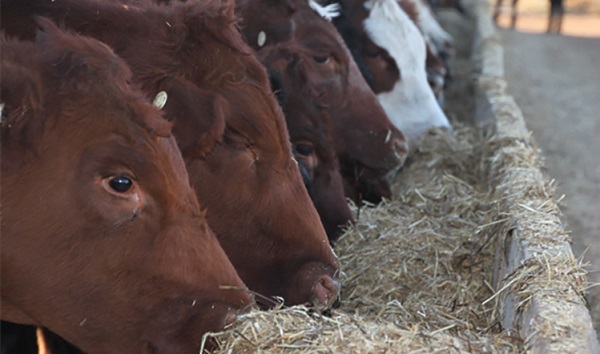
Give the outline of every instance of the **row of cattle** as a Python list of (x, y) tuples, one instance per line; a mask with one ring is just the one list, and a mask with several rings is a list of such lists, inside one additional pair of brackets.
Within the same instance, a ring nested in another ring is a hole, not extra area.
[[(87, 352), (191, 353), (198, 350), (203, 332), (219, 330), (256, 304), (268, 308), (282, 297), (287, 305), (307, 303), (322, 311), (332, 307), (340, 291), (340, 266), (330, 245), (353, 219), (346, 198), (376, 202), (391, 197), (390, 180), (402, 168), (411, 145), (431, 127), (451, 128), (440, 106), (448, 72), (444, 62), (451, 50), (451, 41), (423, 0), (344, 0), (334, 3), (299, 0), (201, 0), (173, 1), (127, 0), (2, 0), (1, 27), (2, 187), (1, 292), (2, 320), (47, 328)], [(5, 323), (3, 330), (3, 354), (18, 339), (21, 328)]]

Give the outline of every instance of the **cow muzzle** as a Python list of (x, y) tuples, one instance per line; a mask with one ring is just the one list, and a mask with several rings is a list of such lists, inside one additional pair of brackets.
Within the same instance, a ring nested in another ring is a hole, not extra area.
[(331, 277), (327, 275), (324, 275), (319, 278), (315, 284), (313, 291), (313, 299), (312, 303), (315, 309), (321, 312), (331, 308), (338, 298), (340, 290), (340, 281)]

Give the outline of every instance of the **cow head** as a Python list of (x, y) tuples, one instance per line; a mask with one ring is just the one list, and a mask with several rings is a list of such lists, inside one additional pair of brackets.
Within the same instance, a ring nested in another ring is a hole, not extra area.
[(322, 71), (331, 70), (328, 66), (328, 58), (322, 59), (309, 50), (292, 42), (266, 47), (257, 54), (270, 73), (272, 88), (276, 93), (284, 112), (290, 137), (295, 154), (302, 166), (306, 167), (311, 187), (310, 194), (330, 240), (334, 241), (352, 218), (350, 210), (345, 198), (341, 175), (332, 137), (330, 107), (335, 99), (328, 88), (331, 83), (322, 82)]
[[(267, 296), (281, 296), (290, 304), (313, 302), (320, 308), (329, 307), (339, 292), (338, 262), (330, 247), (317, 213), (302, 182), (298, 167), (294, 161), (283, 115), (270, 89), (267, 74), (239, 33), (232, 3), (217, 0), (172, 2), (163, 6), (142, 0), (126, 5), (120, 2), (66, 0), (58, 2), (41, 1), (29, 7), (28, 14), (19, 13), (14, 27), (2, 27), (10, 31), (22, 26), (32, 14), (44, 14), (72, 29), (100, 39), (109, 45), (128, 62), (136, 79), (151, 100), (163, 91), (168, 98), (163, 107), (166, 118), (173, 121), (175, 136), (181, 147), (191, 183), (206, 210), (209, 223), (242, 279), (250, 289)], [(3, 8), (3, 26), (12, 15)], [(28, 7), (16, 6), (20, 12)]]
[(437, 102), (428, 83), (425, 68), (426, 51), (424, 38), (416, 26), (399, 6), (396, 0), (375, 0), (349, 1), (341, 0), (341, 15), (333, 21), (344, 37), (368, 82), (394, 125), (403, 132), (411, 143), (416, 141), (431, 127), (451, 128), (447, 118)]
[(185, 20), (188, 36), (184, 45), (186, 49), (181, 68), (181, 75), (187, 77), (199, 86), (219, 94), (223, 99), (222, 109), (226, 117), (226, 127), (217, 145), (205, 156), (185, 156), (193, 185), (208, 209), (208, 220), (241, 277), (251, 289), (267, 296), (282, 296), (288, 305), (311, 302), (321, 309), (329, 307), (335, 299), (339, 290), (338, 262), (330, 247), (317, 213), (302, 182), (298, 167), (293, 158), (285, 120), (281, 110), (270, 88), (266, 71), (243, 40), (236, 26), (235, 18), (226, 11), (217, 16), (208, 16), (203, 3), (186, 2), (188, 13)]
[(153, 352), (188, 353), (198, 349), (204, 332), (218, 330), (233, 320), (238, 312), (252, 303), (252, 299), (209, 227), (190, 184), (181, 154), (171, 133), (171, 126), (131, 83), (131, 75), (126, 65), (105, 45), (91, 39), (60, 32), (47, 21), (41, 21), (44, 32), (40, 32), (35, 43), (2, 42), (2, 210), (1, 266), (2, 274), (2, 320), (47, 327), (85, 351), (111, 352), (116, 348), (132, 353)]
[[(256, 21), (250, 14), (257, 12), (268, 14), (267, 18), (288, 18), (294, 31), (292, 42), (297, 43), (303, 52), (308, 53), (323, 68), (317, 73), (318, 79), (331, 101), (328, 109), (332, 118), (332, 135), (344, 180), (347, 187), (347, 195), (354, 198), (360, 195), (374, 201), (391, 196), (388, 180), (403, 164), (407, 151), (406, 143), (402, 134), (390, 122), (376, 97), (362, 77), (342, 39), (332, 25), (309, 7), (308, 0), (295, 0), (295, 12), (290, 15), (281, 13), (279, 9), (264, 2), (246, 2), (238, 8), (244, 20), (243, 28), (249, 43), (260, 52), (264, 47), (255, 45), (254, 33), (264, 33), (265, 38), (279, 38), (270, 28), (269, 22)], [(388, 188), (376, 189), (372, 185), (383, 185)], [(383, 195), (376, 192), (383, 191)], [(276, 40), (272, 39), (271, 44)]]

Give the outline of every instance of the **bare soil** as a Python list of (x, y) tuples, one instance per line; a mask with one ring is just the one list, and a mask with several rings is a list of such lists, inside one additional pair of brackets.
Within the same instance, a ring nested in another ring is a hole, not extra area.
[[(504, 28), (499, 29), (505, 52), (505, 76), (508, 83), (508, 92), (513, 96), (522, 110), (529, 129), (546, 159), (547, 174), (558, 182), (557, 198), (564, 195), (561, 205), (567, 229), (572, 231), (573, 249), (575, 255), (589, 262), (589, 281), (600, 284), (600, 16), (594, 13), (585, 15), (568, 9), (570, 3), (566, 0), (567, 12), (565, 17), (563, 35), (545, 35), (546, 12), (532, 10), (519, 17), (516, 31)], [(589, 300), (596, 332), (600, 332), (600, 286), (591, 286), (589, 293)], [(535, 0), (521, 0), (526, 8), (535, 7)], [(509, 22), (505, 15), (499, 23), (503, 27)]]
[[(563, 19), (562, 34), (567, 36), (588, 37), (600, 37), (600, 0), (563, 0), (563, 4), (565, 11), (565, 15)], [(516, 29), (520, 32), (535, 33), (544, 33), (547, 29), (549, 5), (549, 0), (517, 0), (517, 6), (518, 16), (516, 25)], [(498, 25), (504, 28), (508, 28), (510, 23), (511, 0), (502, 0), (501, 10)], [(489, 0), (493, 8), (498, 0)]]

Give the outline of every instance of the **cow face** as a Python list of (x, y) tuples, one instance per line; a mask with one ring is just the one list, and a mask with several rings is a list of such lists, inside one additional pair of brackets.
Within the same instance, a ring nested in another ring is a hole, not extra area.
[(297, 159), (307, 170), (311, 188), (311, 197), (330, 240), (334, 241), (352, 218), (349, 207), (345, 199), (342, 180), (332, 138), (331, 125), (330, 106), (335, 99), (327, 89), (328, 83), (323, 83), (322, 71), (336, 69), (328, 67), (335, 61), (327, 55), (322, 57), (292, 42), (267, 47), (258, 52), (259, 57), (270, 73), (272, 88), (275, 92), (284, 111), (290, 137)]
[(333, 119), (333, 136), (340, 163), (341, 169), (347, 188), (346, 195), (358, 201), (363, 198), (376, 203), (384, 197), (391, 198), (389, 180), (403, 165), (408, 149), (404, 136), (390, 121), (360, 72), (358, 67), (340, 36), (331, 23), (318, 16), (313, 10), (297, 11), (294, 17), (296, 28), (295, 37), (307, 48), (311, 48), (322, 57), (326, 57), (344, 70), (321, 72), (322, 81), (336, 82), (333, 77), (342, 75), (343, 79), (338, 80), (339, 84), (331, 84), (328, 89), (334, 100), (330, 108)]
[[(386, 112), (395, 126), (405, 134), (410, 142), (415, 142), (431, 127), (451, 128), (447, 118), (437, 102), (427, 80), (425, 65), (426, 52), (424, 38), (405, 12), (401, 10), (396, 0), (368, 0), (358, 2), (342, 1), (342, 16), (334, 20), (349, 45), (354, 56), (363, 63), (361, 69)], [(358, 37), (352, 38), (351, 33), (359, 33)], [(390, 82), (390, 78), (397, 78), (396, 82)]]
[(167, 122), (129, 85), (130, 73), (124, 64), (105, 45), (93, 40), (62, 33), (43, 20), (46, 33), (39, 33), (36, 44), (2, 43), (2, 101), (4, 105), (2, 127), (2, 320), (47, 327), (85, 351), (109, 352), (116, 348), (131, 353), (154, 352), (183, 353), (197, 351), (204, 332), (218, 330), (233, 320), (237, 312), (253, 302), (209, 227), (188, 181), (186, 169)]
[[(297, 0), (292, 14), (282, 12), (280, 8), (266, 2), (243, 2), (238, 8), (244, 21), (243, 29), (250, 44), (260, 52), (270, 45), (274, 45), (280, 36), (271, 29), (269, 18), (287, 19), (294, 30), (292, 38), (287, 41), (296, 45), (295, 49), (307, 54), (313, 58), (314, 64), (313, 80), (326, 95), (329, 103), (327, 109), (332, 119), (332, 137), (345, 183), (348, 187), (346, 195), (357, 200), (362, 196), (372, 201), (391, 196), (388, 180), (402, 165), (406, 156), (407, 148), (403, 135), (390, 122), (374, 94), (364, 80), (340, 36), (330, 23), (322, 18), (310, 8), (307, 1)], [(272, 40), (263, 46), (255, 45), (254, 34), (261, 33)], [(262, 13), (266, 20), (258, 21), (251, 13)], [(373, 188), (374, 185), (383, 185), (387, 188)]]
[[(221, 140), (206, 156), (199, 158), (185, 156), (192, 183), (197, 193), (208, 206), (208, 221), (218, 235), (220, 241), (242, 278), (252, 290), (266, 296), (282, 296), (288, 304), (311, 302), (321, 308), (329, 307), (339, 292), (338, 277), (338, 263), (330, 248), (326, 235), (302, 182), (298, 167), (293, 158), (283, 116), (265, 81), (258, 86), (255, 81), (221, 88), (225, 103), (223, 108), (227, 117), (227, 125)], [(318, 269), (310, 272), (304, 268), (307, 262), (316, 264)], [(327, 290), (317, 292), (320, 284), (326, 284)]]

